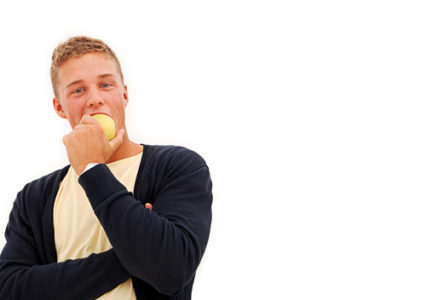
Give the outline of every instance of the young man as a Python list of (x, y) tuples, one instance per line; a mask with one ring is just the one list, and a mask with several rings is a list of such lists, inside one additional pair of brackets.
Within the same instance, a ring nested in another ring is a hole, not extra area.
[[(125, 127), (125, 108), (129, 101), (119, 62), (112, 50), (102, 41), (85, 37), (74, 37), (56, 47), (52, 58), (51, 75), (54, 92), (53, 106), (59, 116), (68, 120), (73, 130), (63, 138), (70, 165), (26, 185), (15, 200), (6, 231), (6, 244), (0, 256), (0, 299), (145, 299), (190, 299), (195, 273), (206, 247), (211, 221), (212, 185), (208, 168), (204, 160), (194, 152), (182, 147), (141, 145), (130, 141)], [(105, 114), (114, 119), (117, 135), (109, 142), (100, 124), (93, 118), (94, 114)]]

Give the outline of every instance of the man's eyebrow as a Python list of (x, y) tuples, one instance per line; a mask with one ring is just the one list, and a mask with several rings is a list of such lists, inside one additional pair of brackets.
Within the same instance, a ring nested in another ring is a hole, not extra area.
[(83, 82), (83, 80), (76, 80), (72, 82), (67, 84), (65, 87), (66, 88), (70, 87), (69, 86)]
[(110, 77), (114, 75), (111, 73), (106, 73), (104, 74), (99, 75), (96, 77), (101, 78)]

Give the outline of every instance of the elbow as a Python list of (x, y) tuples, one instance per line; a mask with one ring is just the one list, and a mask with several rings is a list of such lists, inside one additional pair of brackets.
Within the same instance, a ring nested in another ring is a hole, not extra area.
[(192, 268), (183, 267), (177, 268), (171, 268), (169, 267), (167, 271), (162, 272), (155, 282), (153, 282), (153, 286), (159, 293), (170, 296), (177, 295), (181, 293), (183, 289), (187, 286), (189, 282), (191, 282), (194, 276), (195, 272)]
[(195, 275), (196, 270), (200, 262), (205, 246), (200, 245), (199, 239), (195, 238), (195, 234), (190, 234), (189, 231), (177, 230), (176, 226), (168, 226), (166, 230), (155, 236), (142, 245), (131, 247), (133, 250), (137, 249), (137, 251), (119, 251), (128, 249), (120, 249), (116, 248), (117, 254), (125, 269), (133, 276), (145, 282), (154, 288), (158, 292), (165, 295), (177, 295), (181, 293), (187, 285), (191, 283)]
[(159, 273), (153, 286), (157, 291), (165, 295), (171, 296), (180, 294), (185, 287), (193, 280), (196, 270), (201, 259), (201, 252), (197, 244), (197, 243), (187, 241), (181, 244), (182, 246), (172, 252), (170, 252), (161, 259), (157, 261), (158, 270), (162, 270)]
[(131, 275), (147, 283), (160, 293), (166, 295), (179, 295), (185, 287), (191, 282), (194, 277), (199, 260), (193, 251), (187, 251), (190, 249), (186, 248), (185, 254), (178, 255), (179, 252), (169, 251), (151, 257), (151, 259), (144, 259), (142, 264), (136, 263), (136, 259), (132, 264), (125, 266)]

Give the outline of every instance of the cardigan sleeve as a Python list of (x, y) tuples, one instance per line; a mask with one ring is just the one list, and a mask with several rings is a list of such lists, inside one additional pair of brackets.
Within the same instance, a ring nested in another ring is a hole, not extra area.
[[(46, 300), (51, 299), (94, 299), (111, 290), (130, 277), (127, 271), (123, 268), (114, 251), (110, 250), (99, 254), (93, 254), (86, 258), (74, 260), (68, 260), (64, 262), (43, 264), (34, 234), (37, 230), (28, 218), (24, 203), (23, 195), (28, 193), (20, 192), (14, 204), (5, 233), (6, 243), (0, 256), (0, 299), (29, 299), (33, 300), (40, 299)], [(28, 213), (37, 213), (33, 211)]]
[[(159, 292), (166, 295), (178, 294), (194, 276), (207, 244), (211, 221), (212, 185), (208, 168), (204, 161), (196, 156), (195, 152), (174, 158), (168, 162), (161, 175), (153, 168), (144, 171), (151, 184), (158, 187), (158, 192), (153, 199), (135, 199), (115, 177), (105, 164), (97, 165), (80, 176), (79, 181), (82, 186), (120, 261), (130, 274), (146, 282), (152, 286)], [(153, 202), (153, 211), (144, 208), (144, 202)]]

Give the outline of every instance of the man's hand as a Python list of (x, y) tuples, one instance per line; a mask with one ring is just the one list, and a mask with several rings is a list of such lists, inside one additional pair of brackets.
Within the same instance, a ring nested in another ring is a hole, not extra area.
[(149, 209), (151, 212), (153, 207), (152, 204), (149, 203), (145, 203), (145, 208)]
[(115, 138), (110, 141), (108, 141), (101, 126), (94, 118), (89, 115), (84, 115), (79, 124), (73, 128), (75, 129), (63, 138), (63, 142), (66, 148), (69, 161), (71, 165), (79, 176), (82, 173), (88, 163), (105, 163), (115, 151), (119, 148), (123, 141), (124, 130), (122, 129), (118, 132)]

